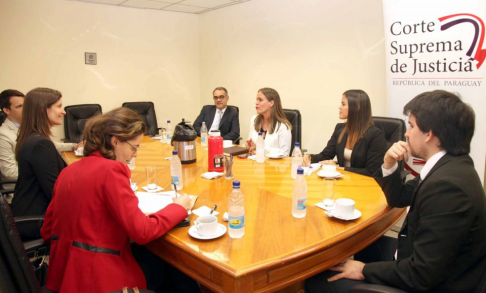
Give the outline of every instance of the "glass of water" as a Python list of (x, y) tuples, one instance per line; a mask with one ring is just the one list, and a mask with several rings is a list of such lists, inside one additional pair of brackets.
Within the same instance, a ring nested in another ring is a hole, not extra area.
[(324, 178), (323, 181), (323, 186), (324, 184), (323, 191), (323, 204), (325, 209), (328, 210), (334, 208), (335, 199), (336, 199), (335, 193), (336, 179), (334, 178)]

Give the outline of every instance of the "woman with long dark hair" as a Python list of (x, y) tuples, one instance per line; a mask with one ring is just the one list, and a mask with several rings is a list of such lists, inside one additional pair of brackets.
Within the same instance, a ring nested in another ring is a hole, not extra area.
[[(146, 127), (141, 117), (131, 109), (121, 107), (92, 118), (87, 122), (84, 133), (85, 146), (83, 151), (85, 157), (69, 166), (60, 174), (54, 189), (53, 199), (47, 211), (41, 233), (44, 241), (51, 243), (51, 248), (46, 289), (56, 292), (109, 292), (128, 287), (147, 288), (146, 280), (143, 272), (134, 256), (130, 241), (143, 245), (160, 237), (184, 219), (190, 206), (190, 198), (186, 195), (173, 199), (173, 203), (153, 214), (146, 215), (138, 208), (138, 200), (130, 186), (130, 171), (126, 164), (137, 155)], [(157, 278), (162, 279), (166, 277), (166, 272), (162, 265), (151, 269), (157, 271)], [(156, 257), (152, 255), (144, 257), (143, 261), (148, 262), (147, 258)], [(197, 283), (194, 287), (190, 292), (197, 292)], [(177, 282), (189, 282), (178, 278)]]
[(304, 156), (304, 165), (311, 163), (331, 164), (336, 165), (333, 159), (337, 155), (337, 168), (369, 176), (379, 169), (382, 163), (385, 154), (387, 150), (387, 144), (383, 132), (373, 125), (371, 105), (368, 95), (363, 90), (349, 90), (343, 93), (339, 114), (339, 119), (346, 119), (346, 123), (338, 123), (330, 140), (322, 152), (318, 154)]
[[(24, 100), (22, 116), (15, 152), (16, 159), (18, 163), (19, 175), (15, 188), (11, 206), (15, 216), (21, 216), (44, 215), (51, 200), (55, 182), (59, 174), (66, 166), (65, 162), (60, 155), (51, 139), (51, 127), (62, 124), (65, 113), (62, 106), (62, 94), (56, 90), (45, 88), (37, 88), (28, 92)], [(40, 237), (40, 226), (33, 229), (21, 229), (19, 232), (23, 240)]]
[(246, 148), (253, 148), (258, 137), (258, 133), (262, 131), (265, 142), (265, 150), (278, 149), (281, 156), (288, 156), (291, 148), (291, 125), (284, 113), (280, 97), (277, 91), (271, 88), (263, 88), (258, 91), (256, 101), (256, 107), (257, 115), (255, 115), (251, 118), (249, 136), (246, 142)]

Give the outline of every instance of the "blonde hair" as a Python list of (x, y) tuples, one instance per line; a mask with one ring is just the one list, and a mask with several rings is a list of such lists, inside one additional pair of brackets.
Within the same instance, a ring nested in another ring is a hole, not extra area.
[[(271, 109), (271, 112), (269, 120), (269, 125), (267, 131), (270, 134), (279, 129), (281, 124), (285, 124), (290, 131), (292, 128), (291, 124), (286, 117), (282, 107), (281, 100), (279, 95), (277, 91), (271, 88), (262, 88), (257, 92), (260, 92), (266, 97), (269, 102), (274, 101), (274, 105)], [(263, 115), (259, 114), (256, 118), (254, 124), (255, 129), (258, 133), (261, 130), (263, 122)]]

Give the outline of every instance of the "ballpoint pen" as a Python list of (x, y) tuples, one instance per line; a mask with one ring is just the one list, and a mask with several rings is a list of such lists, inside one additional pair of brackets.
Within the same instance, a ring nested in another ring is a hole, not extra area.
[(211, 216), (212, 214), (217, 207), (216, 203), (211, 210), (210, 213)]

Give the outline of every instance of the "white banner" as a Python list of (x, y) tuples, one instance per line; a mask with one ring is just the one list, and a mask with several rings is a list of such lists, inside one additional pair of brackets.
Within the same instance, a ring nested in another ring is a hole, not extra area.
[[(486, 59), (485, 29), (486, 13), (486, 1), (480, 0), (446, 1), (440, 0), (383, 0), (385, 37), (385, 43), (387, 79), (388, 113), (390, 117), (404, 118), (403, 113), (403, 106), (414, 97), (422, 92), (440, 89), (458, 93), (474, 110), (476, 114), (476, 123), (475, 134), (472, 141), (470, 154), (474, 161), (476, 169), (481, 179), (484, 180), (486, 152)], [(406, 169), (410, 168), (413, 174), (417, 174), (423, 165), (423, 161), (411, 158), (407, 164)]]

